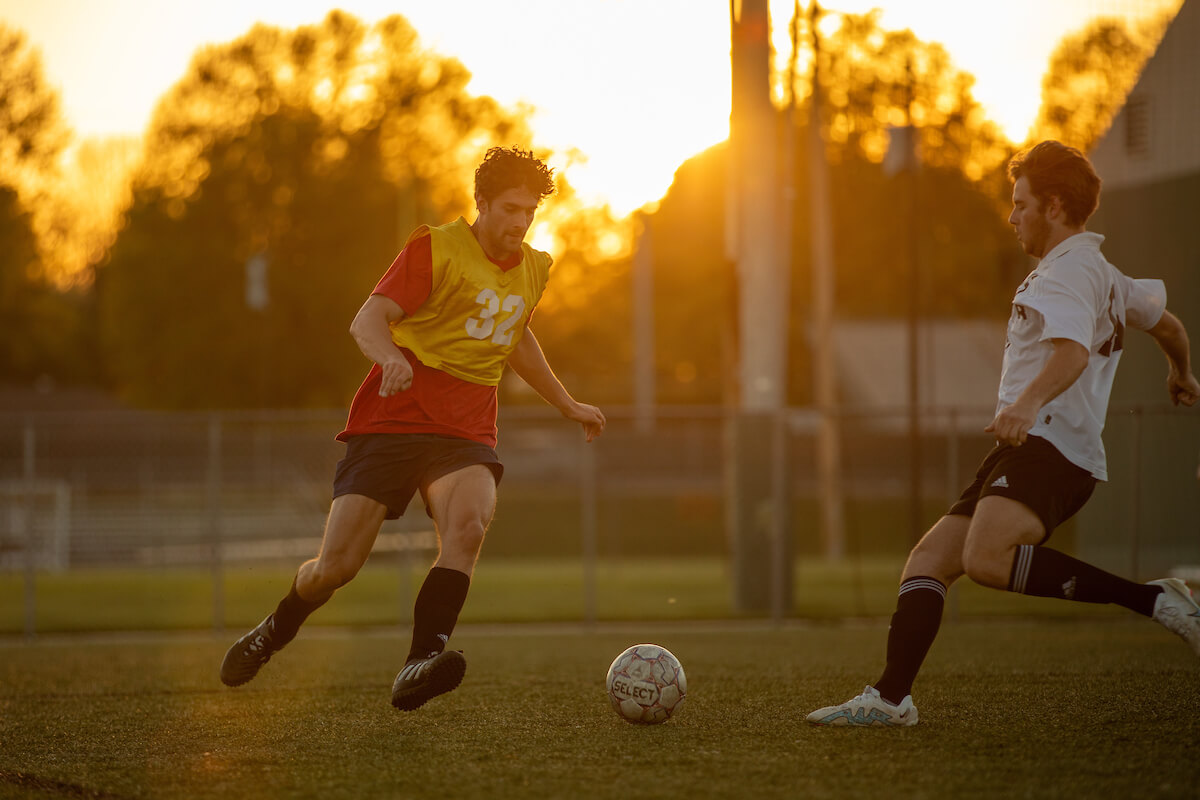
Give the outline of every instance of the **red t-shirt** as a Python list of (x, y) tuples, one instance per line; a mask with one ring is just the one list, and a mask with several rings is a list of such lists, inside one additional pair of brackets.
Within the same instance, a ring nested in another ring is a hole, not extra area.
[[(400, 349), (414, 370), (411, 388), (386, 397), (379, 397), (382, 369), (374, 363), (352, 401), (346, 427), (336, 438), (342, 442), (355, 435), (374, 433), (411, 433), (444, 435), (473, 440), (495, 447), (497, 440), (497, 387), (469, 382), (422, 364), (411, 351)], [(428, 229), (424, 227), (416, 231), (371, 293), (386, 296), (400, 305), (406, 315), (412, 315), (427, 300), (432, 290), (432, 249)], [(494, 262), (503, 269), (514, 267), (522, 258), (518, 251), (511, 263)]]

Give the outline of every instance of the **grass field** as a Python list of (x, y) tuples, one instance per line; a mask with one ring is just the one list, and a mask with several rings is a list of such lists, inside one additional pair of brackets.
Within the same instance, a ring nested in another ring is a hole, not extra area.
[[(204, 568), (186, 569), (102, 569), (39, 574), (36, 578), (36, 631), (45, 633), (147, 630), (212, 630), (214, 626), (213, 575)], [(595, 617), (602, 621), (729, 619), (738, 617), (732, 606), (732, 579), (727, 562), (716, 557), (630, 561), (600, 561), (595, 570)], [(483, 559), (477, 568), (462, 619), (465, 623), (574, 622), (586, 619), (584, 573), (579, 559)], [(902, 559), (886, 558), (832, 564), (819, 560), (798, 560), (795, 566), (793, 600), (788, 617), (805, 620), (889, 617), (894, 607)], [(311, 619), (310, 626), (405, 625), (410, 618), (413, 599), (429, 564), (389, 564), (383, 560), (371, 563)], [(297, 565), (228, 568), (224, 573), (222, 626), (237, 631), (258, 623), (288, 590)], [(1121, 618), (1123, 610), (1011, 595), (960, 581), (951, 593), (948, 616), (1033, 616)], [(0, 574), (0, 634), (20, 634), (24, 628), (24, 577), (19, 573)]]
[[(0, 797), (632, 798), (831, 798), (1194, 797), (1200, 789), (1200, 664), (1184, 644), (1148, 620), (1125, 617), (1106, 619), (962, 622), (945, 626), (916, 689), (921, 725), (903, 730), (817, 729), (802, 722), (807, 710), (854, 695), (878, 675), (887, 623), (768, 625), (750, 622), (572, 625), (463, 625), (452, 644), (466, 651), (469, 670), (460, 689), (406, 715), (391, 709), (387, 694), (408, 640), (395, 629), (308, 628), (251, 683), (235, 691), (219, 685), (215, 672), (230, 639), (207, 634), (71, 636), (0, 640)], [(602, 682), (609, 661), (628, 644), (650, 640), (668, 646), (684, 663), (690, 691), (684, 709), (664, 726), (638, 727), (622, 722), (607, 705)]]

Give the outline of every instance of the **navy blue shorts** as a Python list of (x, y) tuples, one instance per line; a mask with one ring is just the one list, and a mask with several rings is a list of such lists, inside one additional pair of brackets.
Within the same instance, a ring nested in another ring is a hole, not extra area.
[[(465, 467), (481, 464), (490, 468), (498, 486), (503, 474), (503, 467), (494, 449), (486, 444), (462, 438), (425, 434), (364, 434), (348, 438), (345, 457), (338, 462), (335, 475), (333, 497), (349, 494), (363, 495), (387, 506), (386, 520), (401, 517), (418, 490), (425, 499), (427, 487), (435, 480)], [(431, 515), (426, 503), (426, 513)]]
[(1029, 436), (1024, 444), (1018, 447), (999, 443), (984, 459), (973, 482), (946, 513), (973, 517), (979, 498), (990, 495), (1006, 497), (1023, 503), (1038, 516), (1045, 528), (1044, 542), (1056, 528), (1080, 510), (1091, 496), (1097, 481), (1088, 471), (1072, 463), (1051, 444), (1041, 437)]

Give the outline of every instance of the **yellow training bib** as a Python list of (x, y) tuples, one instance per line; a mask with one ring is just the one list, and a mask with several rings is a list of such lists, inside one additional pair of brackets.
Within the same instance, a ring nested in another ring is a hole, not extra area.
[(522, 242), (521, 262), (506, 271), (488, 259), (464, 218), (460, 217), (454, 223), (427, 229), (431, 238), (432, 268), (431, 294), (418, 310), (391, 327), (393, 343), (412, 351), (422, 363), (472, 383), (495, 386), (500, 382), (506, 360), (522, 336), (531, 314), (547, 284), (552, 257)]

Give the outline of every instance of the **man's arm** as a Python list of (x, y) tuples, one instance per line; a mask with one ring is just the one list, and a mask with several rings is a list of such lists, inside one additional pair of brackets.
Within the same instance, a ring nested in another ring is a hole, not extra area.
[(1167, 386), (1173, 404), (1191, 406), (1200, 400), (1200, 384), (1192, 373), (1190, 362), (1190, 347), (1187, 333), (1181, 321), (1168, 311), (1164, 310), (1159, 322), (1147, 331), (1155, 339), (1167, 358), (1169, 367)]
[(993, 434), (999, 443), (1019, 446), (1025, 442), (1029, 431), (1034, 425), (1041, 408), (1071, 386), (1079, 377), (1087, 366), (1089, 358), (1088, 350), (1081, 344), (1069, 339), (1057, 338), (1051, 340), (1053, 352), (1041, 371), (1012, 404), (1001, 409), (985, 431)]
[(362, 353), (381, 367), (382, 377), (379, 396), (386, 397), (407, 389), (411, 386), (413, 375), (411, 366), (401, 351), (392, 341), (390, 325), (404, 318), (404, 313), (399, 304), (384, 295), (372, 294), (358, 311), (350, 327), (350, 332)]
[(533, 332), (527, 328), (508, 359), (508, 364), (513, 368), (514, 372), (550, 404), (557, 408), (564, 417), (580, 423), (589, 442), (602, 433), (606, 422), (604, 415), (597, 407), (576, 402), (553, 373)]

